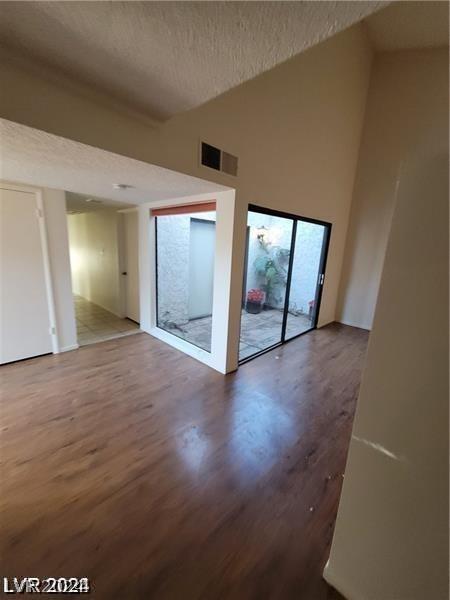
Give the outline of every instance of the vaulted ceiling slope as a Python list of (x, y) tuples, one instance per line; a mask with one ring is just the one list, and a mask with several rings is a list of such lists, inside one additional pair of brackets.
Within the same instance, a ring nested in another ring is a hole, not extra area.
[(63, 74), (157, 120), (164, 120), (178, 113), (193, 108), (250, 79), (361, 20), (389, 3), (373, 1), (342, 1), (251, 2), (152, 2), (106, 2), (102, 1), (76, 2), (0, 2), (0, 38), (10, 54), (22, 56)]

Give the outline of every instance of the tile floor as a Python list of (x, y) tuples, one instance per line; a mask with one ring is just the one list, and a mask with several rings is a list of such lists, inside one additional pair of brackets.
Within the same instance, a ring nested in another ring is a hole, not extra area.
[(140, 331), (138, 324), (126, 318), (120, 318), (108, 311), (78, 295), (74, 295), (74, 300), (78, 342), (80, 346), (137, 333)]
[[(265, 310), (258, 314), (250, 314), (243, 310), (241, 320), (241, 331), (239, 357), (242, 360), (280, 341), (283, 314), (281, 310)], [(166, 329), (167, 331), (210, 352), (211, 338), (212, 316), (193, 320), (184, 325)], [(311, 320), (305, 315), (294, 315), (289, 312), (286, 330), (286, 340), (311, 328)]]

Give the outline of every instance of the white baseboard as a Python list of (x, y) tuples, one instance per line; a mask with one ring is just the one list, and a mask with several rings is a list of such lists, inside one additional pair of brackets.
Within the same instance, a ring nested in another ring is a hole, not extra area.
[(160, 340), (205, 364), (209, 367), (223, 374), (227, 374), (225, 369), (222, 365), (217, 364), (212, 354), (188, 342), (157, 327), (152, 327), (148, 330), (143, 329), (144, 332)]
[(59, 353), (60, 351), (60, 353), (69, 351), (78, 349), (79, 348), (79, 344), (77, 343), (78, 344), (74, 344), (60, 348)]

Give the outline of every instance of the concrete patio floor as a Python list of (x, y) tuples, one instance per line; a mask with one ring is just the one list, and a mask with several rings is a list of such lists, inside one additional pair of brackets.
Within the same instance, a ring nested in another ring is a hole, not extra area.
[[(280, 341), (283, 316), (283, 311), (274, 309), (264, 310), (258, 314), (250, 314), (243, 310), (241, 316), (241, 329), (239, 359), (242, 360), (277, 343)], [(184, 325), (166, 329), (171, 333), (208, 351), (211, 349), (211, 335), (212, 317), (197, 318)], [(311, 320), (305, 315), (294, 315), (289, 313), (287, 321), (286, 334), (286, 339), (293, 337), (311, 328)]]
[[(280, 342), (283, 317), (283, 311), (271, 309), (273, 310), (265, 310), (256, 315), (250, 314), (243, 310), (241, 314), (241, 329), (239, 355), (239, 359), (242, 360), (279, 342)], [(288, 315), (286, 329), (286, 339), (289, 339), (311, 328), (311, 320), (305, 315), (296, 315), (289, 313)]]

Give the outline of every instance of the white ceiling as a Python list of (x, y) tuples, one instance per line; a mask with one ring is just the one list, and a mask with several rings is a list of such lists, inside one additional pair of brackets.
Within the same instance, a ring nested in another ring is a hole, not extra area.
[[(165, 200), (226, 190), (230, 188), (112, 153), (0, 118), (0, 178), (12, 182), (19, 182), (40, 187), (49, 187), (124, 203), (126, 205)], [(124, 183), (133, 186), (128, 190), (113, 189), (113, 183)]]
[(105, 209), (118, 210), (129, 209), (131, 205), (127, 203), (122, 202), (105, 198), (98, 198), (92, 195), (80, 194), (73, 192), (66, 192), (66, 207), (68, 213), (81, 213), (92, 212)]
[(369, 36), (377, 50), (384, 51), (417, 48), (429, 48), (449, 45), (449, 5), (447, 1), (404, 1), (396, 2), (379, 12), (371, 16), (366, 20)]
[(123, 2), (86, 1), (64, 2), (0, 2), (0, 38), (9, 51), (32, 59), (124, 104), (157, 119), (164, 119), (197, 106), (241, 83), (250, 79), (370, 15), (388, 3), (374, 0), (364, 1), (341, 1), (247, 2), (177, 2), (141, 1)]

